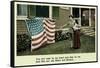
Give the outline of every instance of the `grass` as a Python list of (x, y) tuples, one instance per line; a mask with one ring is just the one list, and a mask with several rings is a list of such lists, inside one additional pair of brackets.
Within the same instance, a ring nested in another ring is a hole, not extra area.
[(32, 51), (32, 52), (28, 50), (21, 52), (20, 52), (16, 54), (21, 56), (22, 55), (41, 55), (54, 54), (62, 54), (75, 53), (86, 53), (95, 52), (95, 37), (85, 36), (87, 35), (83, 35), (80, 37), (81, 43), (81, 47), (79, 49), (75, 49), (71, 48), (71, 41), (69, 40), (65, 40), (57, 42), (53, 44), (46, 45), (45, 47), (42, 47), (36, 50)]

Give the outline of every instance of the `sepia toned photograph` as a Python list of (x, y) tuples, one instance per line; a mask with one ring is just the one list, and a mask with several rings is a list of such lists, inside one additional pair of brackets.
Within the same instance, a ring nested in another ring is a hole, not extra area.
[(17, 18), (16, 22), (17, 28), (17, 55), (29, 55), (34, 54), (32, 55), (52, 54), (75, 53), (96, 52), (95, 51), (95, 28), (96, 21), (95, 23), (96, 16), (95, 18), (96, 11), (95, 13), (96, 9), (94, 8), (83, 7), (85, 8), (78, 7), (56, 6), (35, 5), (23, 4), (17, 4)]
[[(14, 7), (14, 42), (15, 56), (28, 56), (49, 55), (63, 55), (63, 54), (67, 55), (71, 54), (76, 55), (74, 54), (78, 54), (80, 55), (74, 57), (74, 58), (76, 57), (81, 58), (81, 56), (80, 54), (84, 54), (88, 56), (87, 54), (90, 54), (91, 56), (91, 53), (96, 55), (97, 51), (97, 6), (81, 5), (64, 4), (46, 3), (28, 2), (15, 2), (13, 3)], [(74, 62), (73, 58), (72, 60), (69, 60)], [(95, 57), (92, 59), (96, 59), (96, 57)], [(35, 59), (38, 60), (40, 59), (38, 58)], [(80, 61), (83, 62), (87, 62), (85, 61)], [(85, 56), (82, 56), (83, 57), (85, 58)], [(83, 58), (82, 60), (84, 60)], [(37, 62), (39, 61), (35, 61)]]

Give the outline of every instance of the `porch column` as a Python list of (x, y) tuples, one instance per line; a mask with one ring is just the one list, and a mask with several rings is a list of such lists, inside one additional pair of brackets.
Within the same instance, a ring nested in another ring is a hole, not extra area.
[(91, 9), (89, 7), (89, 25), (90, 27), (92, 23), (91, 22)]
[(74, 10), (72, 8), (74, 7), (70, 7), (70, 15), (73, 15), (72, 11)]
[(81, 27), (81, 8), (79, 8), (79, 24)]
[(52, 19), (52, 6), (49, 6), (49, 18)]

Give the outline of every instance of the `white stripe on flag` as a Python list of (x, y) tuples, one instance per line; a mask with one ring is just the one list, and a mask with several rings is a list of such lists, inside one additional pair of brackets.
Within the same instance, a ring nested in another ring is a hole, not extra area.
[(42, 42), (37, 45), (31, 47), (33, 50), (39, 48), (41, 45), (47, 41), (46, 37)]
[[(54, 20), (49, 18), (45, 18), (45, 20), (49, 21), (48, 22), (52, 22), (49, 24), (55, 25), (55, 21)], [(50, 20), (51, 20), (52, 21), (50, 21)]]
[(46, 31), (46, 34), (51, 36), (55, 36), (55, 32), (53, 33)]
[(44, 23), (48, 26), (52, 28), (55, 28), (55, 25), (53, 24), (48, 24), (52, 22), (47, 23), (49, 22), (44, 21)]
[(51, 37), (47, 36), (47, 39), (52, 40), (56, 39), (54, 38), (56, 37)]
[[(41, 43), (40, 41), (44, 40), (43, 39), (46, 35), (45, 33), (43, 36), (36, 40), (32, 41), (32, 43), (33, 45), (40, 42)], [(32, 39), (34, 39), (33, 37)]]
[[(45, 25), (43, 26), (51, 32), (55, 32), (55, 29), (51, 29)], [(46, 29), (46, 31), (47, 31), (47, 30)]]
[(34, 39), (40, 37), (42, 35), (44, 35), (42, 34), (46, 31), (44, 29), (42, 32), (37, 35), (33, 36), (31, 36), (33, 40)]
[(47, 41), (48, 44), (53, 43), (55, 43), (55, 40), (51, 41)]

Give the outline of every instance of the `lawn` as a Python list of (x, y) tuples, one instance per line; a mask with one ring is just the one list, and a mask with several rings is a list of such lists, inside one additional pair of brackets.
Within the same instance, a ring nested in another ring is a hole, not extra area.
[(18, 56), (21, 55), (19, 56), (24, 55), (41, 55), (54, 54), (62, 54), (75, 53), (86, 53), (95, 52), (95, 37), (88, 36), (84, 35), (83, 34), (80, 38), (81, 42), (81, 47), (79, 49), (75, 49), (71, 48), (71, 44), (70, 40), (66, 40), (55, 42), (57, 43), (47, 45), (36, 50), (32, 51), (32, 52), (28, 50), (20, 52), (17, 53)]

